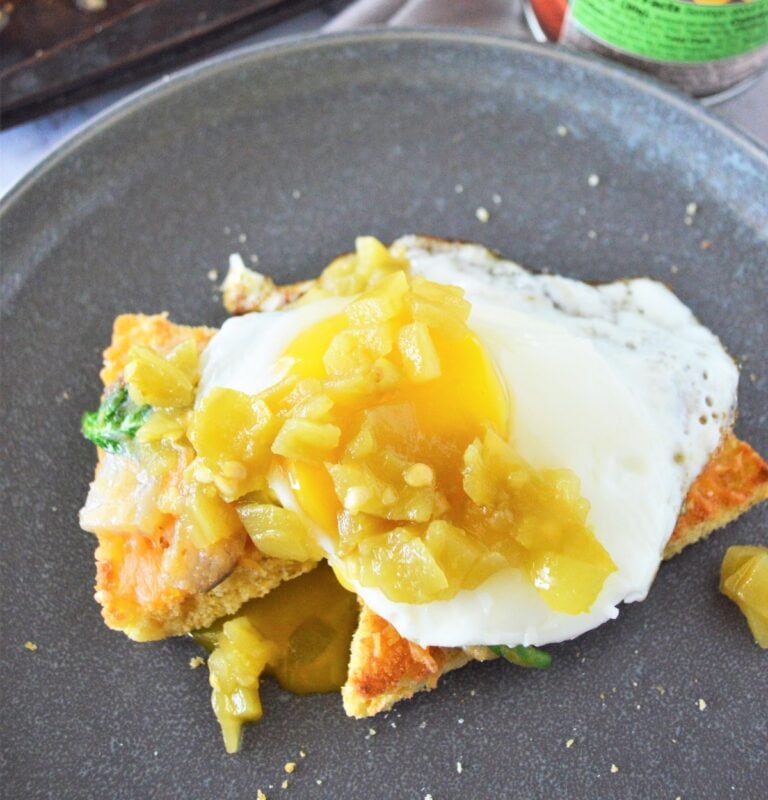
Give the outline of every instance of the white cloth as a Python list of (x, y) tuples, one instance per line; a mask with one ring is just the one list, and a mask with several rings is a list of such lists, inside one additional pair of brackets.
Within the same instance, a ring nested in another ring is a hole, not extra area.
[(499, 34), (520, 36), (524, 35), (519, 0), (474, 0), (470, 1), (442, 0), (357, 0), (324, 27), (328, 31), (375, 25), (402, 26), (466, 27)]

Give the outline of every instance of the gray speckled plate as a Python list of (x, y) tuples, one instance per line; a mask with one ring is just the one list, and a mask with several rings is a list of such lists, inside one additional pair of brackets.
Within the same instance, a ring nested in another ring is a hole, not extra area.
[[(561, 52), (467, 33), (368, 32), (297, 41), (217, 59), (153, 87), (104, 115), (40, 167), (2, 204), (3, 551), (2, 555), (3, 795), (10, 798), (254, 798), (259, 787), (271, 797), (331, 798), (582, 797), (662, 798), (763, 797), (768, 778), (766, 655), (753, 644), (739, 611), (716, 592), (719, 561), (729, 543), (767, 541), (766, 507), (662, 567), (647, 602), (626, 607), (618, 621), (553, 650), (556, 663), (548, 673), (531, 673), (500, 663), (471, 666), (446, 677), (437, 693), (425, 694), (370, 722), (345, 719), (338, 696), (292, 697), (266, 684), (264, 722), (249, 728), (239, 757), (225, 756), (211, 711), (205, 670), (188, 669), (196, 647), (187, 639), (137, 645), (103, 627), (92, 597), (92, 538), (78, 529), (77, 516), (91, 473), (95, 453), (78, 434), (79, 415), (97, 403), (100, 355), (116, 312), (169, 310), (178, 321), (218, 323), (223, 316), (206, 273), (224, 269), (228, 253), (258, 254), (262, 268), (286, 281), (310, 275), (364, 231), (389, 239), (413, 231), (480, 241), (522, 262), (588, 280), (647, 273), (667, 281), (743, 362), (739, 433), (768, 453), (768, 159), (763, 152), (685, 99), (614, 66)], [(299, 761), (286, 792), (279, 788), (288, 760)], [(686, 205), (699, 205), (691, 225), (685, 223)], [(491, 215), (484, 225), (474, 213), (482, 205)]]

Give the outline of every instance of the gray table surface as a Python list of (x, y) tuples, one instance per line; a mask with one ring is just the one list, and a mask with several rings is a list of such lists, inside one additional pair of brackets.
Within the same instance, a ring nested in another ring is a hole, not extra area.
[[(5, 131), (0, 131), (0, 197), (7, 191), (65, 139), (95, 115), (131, 92), (151, 81), (145, 81), (112, 91)], [(730, 99), (712, 106), (712, 111), (745, 131), (762, 144), (768, 147), (768, 72), (765, 72), (746, 89)], [(318, 9), (306, 12), (286, 22), (274, 26), (238, 44), (237, 47), (272, 39), (320, 30), (345, 3), (331, 0)], [(520, 36), (526, 36), (527, 32), (521, 21)]]

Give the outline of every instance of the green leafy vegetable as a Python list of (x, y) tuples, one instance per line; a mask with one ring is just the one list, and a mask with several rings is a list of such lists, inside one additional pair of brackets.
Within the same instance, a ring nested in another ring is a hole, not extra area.
[(81, 429), (84, 437), (110, 453), (119, 453), (124, 451), (126, 442), (134, 437), (151, 412), (151, 405), (138, 405), (131, 400), (126, 387), (123, 386), (105, 397), (98, 411), (85, 413), (82, 418)]
[(504, 645), (496, 645), (488, 647), (491, 651), (508, 661), (519, 666), (528, 668), (545, 669), (551, 666), (552, 660), (552, 656), (545, 651), (533, 646), (527, 646), (519, 645), (515, 647), (508, 647)]

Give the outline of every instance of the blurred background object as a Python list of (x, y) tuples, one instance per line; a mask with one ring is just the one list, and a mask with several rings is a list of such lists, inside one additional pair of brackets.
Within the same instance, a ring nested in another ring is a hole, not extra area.
[(0, 3), (0, 126), (7, 127), (123, 84), (185, 64), (311, 8), (323, 5), (322, 0), (16, 0)]
[[(212, 54), (292, 35), (376, 25), (387, 26), (469, 27), (479, 31), (532, 40), (534, 36), (524, 18), (522, 0), (293, 0), (16, 0), (12, 2), (0, 0), (0, 129), (0, 196), (78, 127), (121, 98), (174, 69)], [(768, 72), (764, 71), (732, 96), (715, 98), (714, 113), (741, 128), (765, 146), (768, 142)], [(560, 9), (553, 25), (560, 26), (568, 0), (536, 0)], [(750, 5), (757, 8), (768, 0), (753, 0)]]
[(768, 0), (634, 0), (630, 3), (625, 0), (523, 0), (525, 16), (537, 40), (554, 42), (599, 54), (651, 73), (695, 96), (706, 97), (737, 88), (768, 64)]

